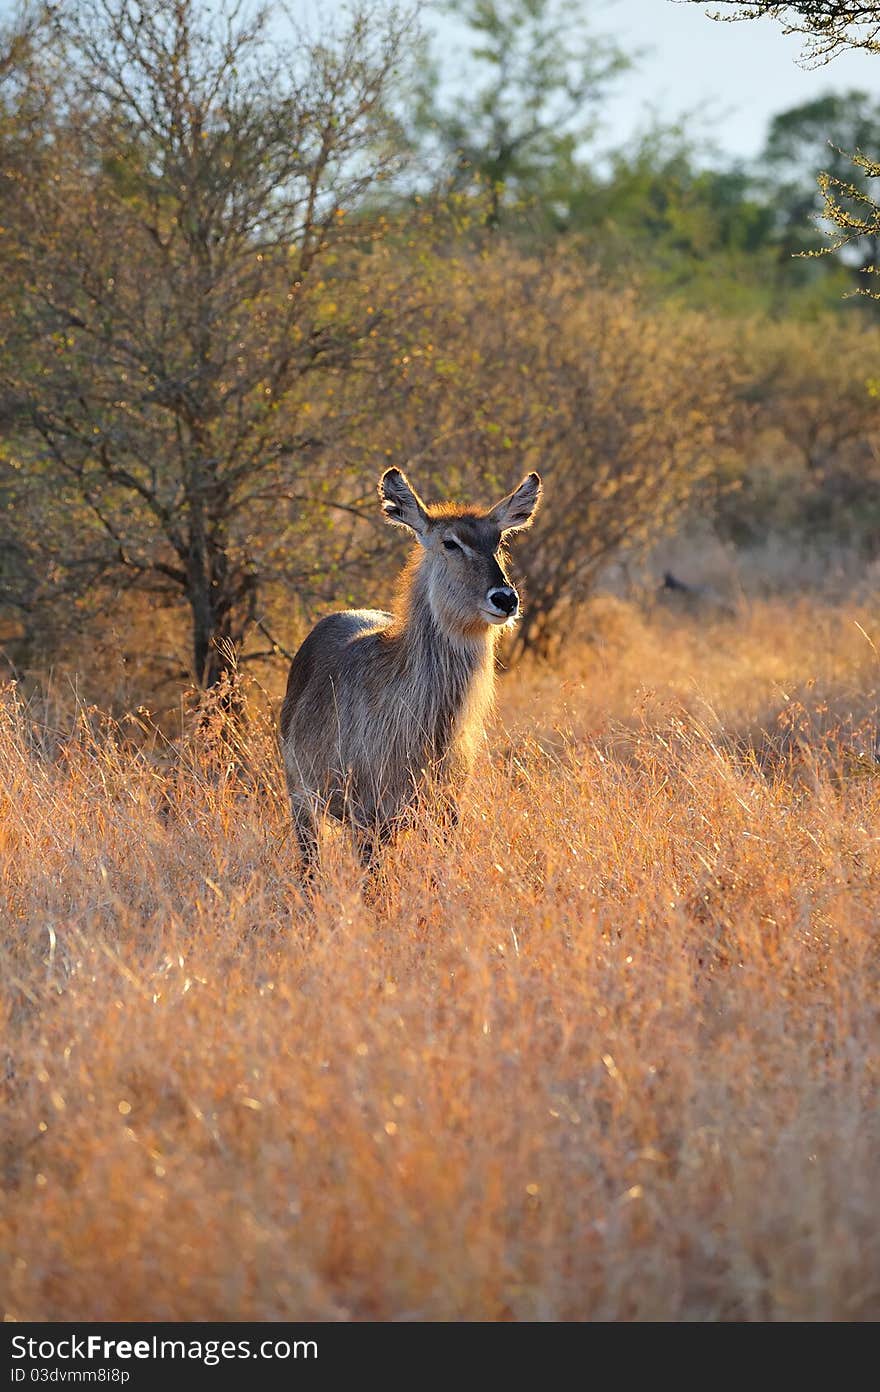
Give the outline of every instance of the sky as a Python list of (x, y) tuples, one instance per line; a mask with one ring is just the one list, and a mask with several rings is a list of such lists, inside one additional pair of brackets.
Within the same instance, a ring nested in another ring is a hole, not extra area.
[[(743, 162), (759, 155), (771, 116), (830, 91), (875, 90), (880, 72), (880, 55), (846, 53), (822, 67), (809, 69), (798, 63), (803, 44), (797, 36), (783, 34), (779, 22), (768, 19), (737, 23), (718, 23), (707, 17), (712, 3), (684, 3), (679, 0), (566, 0), (572, 12), (586, 13), (592, 32), (614, 38), (625, 52), (644, 51), (634, 69), (620, 78), (607, 104), (604, 128), (597, 133), (596, 152), (615, 150), (650, 124), (652, 112), (664, 124), (690, 113), (689, 130), (698, 140), (705, 135), (722, 155)], [(286, 0), (292, 11), (313, 20), (338, 15), (347, 8), (348, 0)], [(434, 13), (430, 27), (463, 57), (467, 50), (455, 41), (462, 31), (442, 16), (442, 0), (425, 10)]]
[(859, 88), (874, 91), (880, 78), (880, 55), (846, 54), (820, 69), (805, 70), (798, 62), (802, 42), (795, 36), (783, 36), (778, 22), (766, 19), (735, 24), (715, 23), (705, 15), (711, 5), (673, 3), (669, 0), (615, 0), (589, 6), (588, 13), (595, 14), (594, 28), (614, 36), (624, 49), (643, 46), (650, 50), (633, 73), (625, 75), (609, 105), (609, 119), (603, 138), (619, 144), (645, 120), (645, 111), (651, 107), (665, 120), (673, 120), (679, 113), (705, 108), (705, 125), (717, 145), (728, 155), (747, 160), (760, 152), (769, 118), (778, 111), (806, 102), (827, 91)]

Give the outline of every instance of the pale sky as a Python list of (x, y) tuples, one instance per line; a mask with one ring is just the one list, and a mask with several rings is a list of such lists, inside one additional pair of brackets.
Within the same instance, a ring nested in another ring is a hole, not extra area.
[(595, 28), (613, 35), (625, 49), (631, 44), (653, 50), (621, 82), (617, 96), (610, 105), (611, 122), (605, 138), (616, 133), (618, 140), (639, 125), (646, 107), (652, 105), (664, 120), (706, 104), (712, 117), (705, 122), (714, 140), (729, 154), (749, 159), (760, 151), (769, 117), (779, 111), (811, 100), (827, 91), (860, 88), (870, 91), (880, 89), (880, 55), (848, 53), (822, 68), (805, 71), (798, 63), (802, 43), (796, 36), (784, 37), (777, 22), (766, 20), (734, 24), (719, 24), (706, 17), (708, 5), (674, 3), (670, 0), (604, 0), (589, 6), (586, 12), (595, 14)]

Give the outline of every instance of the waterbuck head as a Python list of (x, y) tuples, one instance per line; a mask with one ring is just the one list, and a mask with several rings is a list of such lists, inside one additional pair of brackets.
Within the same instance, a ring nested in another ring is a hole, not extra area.
[(424, 551), (417, 571), (435, 618), (445, 631), (474, 636), (492, 625), (508, 624), (519, 616), (519, 598), (506, 573), (503, 540), (508, 534), (529, 527), (541, 498), (541, 481), (537, 473), (530, 473), (517, 488), (487, 511), (448, 504), (425, 505), (402, 472), (394, 467), (383, 474), (378, 487), (384, 515), (389, 522), (410, 529)]

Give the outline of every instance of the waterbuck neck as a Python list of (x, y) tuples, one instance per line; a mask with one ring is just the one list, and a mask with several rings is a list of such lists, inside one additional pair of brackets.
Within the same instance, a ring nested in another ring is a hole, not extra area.
[(488, 628), (469, 633), (446, 629), (431, 602), (425, 559), (416, 552), (402, 574), (395, 608), (396, 618), (384, 635), (396, 670), (400, 703), (410, 716), (426, 757), (441, 757), (452, 739), (465, 728), (477, 728), (491, 699), (494, 682), (494, 631)]
[(452, 664), (463, 677), (466, 672), (474, 675), (483, 668), (492, 656), (498, 629), (481, 623), (469, 631), (450, 625), (438, 611), (431, 593), (429, 559), (420, 548), (412, 554), (400, 578), (394, 611), (395, 619), (389, 634), (400, 646), (401, 654), (416, 666), (430, 654), (436, 660)]

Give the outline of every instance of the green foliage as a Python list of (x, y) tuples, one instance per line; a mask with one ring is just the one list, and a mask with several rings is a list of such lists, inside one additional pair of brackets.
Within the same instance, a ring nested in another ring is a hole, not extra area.
[(655, 128), (629, 147), (614, 153), (607, 171), (582, 169), (577, 188), (570, 193), (566, 231), (580, 241), (589, 257), (615, 276), (637, 275), (644, 288), (691, 305), (724, 313), (786, 312), (803, 318), (833, 305), (846, 286), (847, 276), (835, 263), (795, 260), (783, 235), (773, 184), (761, 171), (750, 171), (738, 165), (708, 165), (706, 156), (681, 127)]
[[(869, 181), (880, 177), (880, 163), (876, 157), (880, 142), (877, 130), (878, 108), (863, 92), (837, 98), (830, 96), (788, 112), (774, 122), (768, 147), (772, 159), (775, 150), (782, 164), (813, 144), (821, 131), (830, 148), (818, 178), (821, 211), (830, 226), (831, 244), (823, 248), (804, 247), (803, 255), (838, 255), (854, 267), (858, 280), (857, 293), (877, 300), (880, 296), (869, 277), (878, 273), (877, 252), (880, 241), (880, 207), (871, 193)], [(734, 12), (715, 14), (716, 18), (750, 19), (768, 17), (779, 20), (785, 32), (802, 34), (807, 38), (806, 56), (819, 64), (853, 48), (880, 54), (880, 5), (874, 0), (762, 0), (718, 0)], [(805, 204), (788, 190), (788, 222), (796, 226), (814, 208), (813, 199)], [(842, 131), (841, 144), (837, 144), (837, 133)]]
[(828, 236), (817, 223), (823, 215), (847, 237), (837, 237), (832, 248), (844, 251), (842, 263), (848, 267), (859, 288), (867, 287), (866, 275), (877, 262), (880, 239), (869, 182), (878, 173), (870, 160), (860, 152), (880, 148), (880, 103), (861, 90), (838, 94), (832, 93), (777, 115), (771, 123), (762, 159), (769, 176), (768, 195), (779, 211), (781, 244), (790, 254), (816, 253), (828, 247)]
[[(470, 62), (460, 76), (449, 51), (426, 53), (413, 137), (430, 169), (440, 154), (453, 160), (452, 186), (482, 195), (485, 221), (535, 246), (554, 242), (560, 235), (578, 238), (590, 259), (616, 275), (630, 275), (636, 266), (642, 285), (695, 306), (720, 308), (724, 313), (782, 312), (808, 316), (823, 312), (845, 293), (852, 274), (852, 248), (826, 260), (793, 259), (824, 244), (814, 217), (825, 206), (815, 183), (820, 167), (828, 167), (840, 201), (847, 201), (839, 176), (846, 159), (817, 138), (825, 117), (840, 148), (868, 148), (878, 129), (878, 112), (862, 94), (819, 102), (780, 115), (772, 126), (763, 158), (753, 169), (723, 161), (694, 134), (694, 120), (651, 129), (630, 145), (597, 160), (591, 144), (608, 85), (627, 65), (627, 58), (610, 43), (597, 39), (549, 0), (456, 0), (446, 8), (460, 21), (470, 44)], [(871, 262), (869, 239), (863, 236), (862, 264)]]
[(584, 17), (557, 0), (447, 0), (445, 10), (466, 28), (471, 48), (463, 75), (452, 75), (451, 64), (434, 62), (421, 86), (417, 135), (438, 146), (441, 155), (453, 163), (452, 180), (455, 187), (483, 187), (489, 199), (488, 222), (497, 225), (503, 208), (536, 199), (546, 202), (571, 179), (583, 143), (592, 132), (598, 105), (611, 82), (630, 65), (627, 57), (613, 41), (593, 34)]

